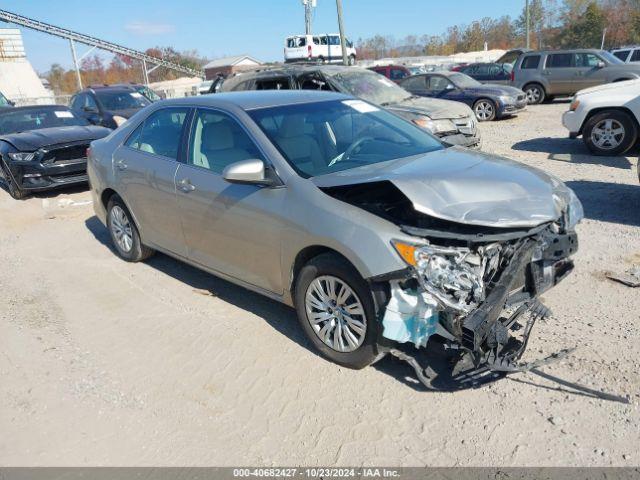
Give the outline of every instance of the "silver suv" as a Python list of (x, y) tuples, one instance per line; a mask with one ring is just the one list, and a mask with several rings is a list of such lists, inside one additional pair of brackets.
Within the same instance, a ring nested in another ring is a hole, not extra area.
[[(454, 354), (450, 366), (466, 358), (473, 366), (501, 372), (522, 370), (517, 364), (534, 321), (547, 312), (536, 298), (572, 271), (571, 256), (578, 246), (574, 227), (583, 215), (580, 202), (565, 184), (541, 171), (504, 159), (458, 147), (448, 147), (420, 128), (366, 101), (331, 92), (264, 91), (233, 93), (160, 101), (146, 108), (105, 139), (91, 143), (88, 170), (96, 215), (109, 229), (115, 252), (126, 261), (142, 261), (157, 250), (296, 308), (300, 324), (313, 345), (326, 357), (350, 368), (362, 368), (389, 352), (411, 361), (404, 345), (429, 349), (444, 345)], [(425, 385), (433, 386), (434, 377), (419, 367), (415, 370)], [(510, 336), (520, 321), (522, 340)]]
[(603, 50), (585, 49), (541, 51), (532, 51), (521, 54), (516, 61), (513, 73), (513, 85), (525, 91), (529, 104), (537, 104), (551, 100), (556, 96), (567, 96), (575, 94), (579, 90), (607, 83), (640, 78), (640, 65), (626, 64), (609, 52)]

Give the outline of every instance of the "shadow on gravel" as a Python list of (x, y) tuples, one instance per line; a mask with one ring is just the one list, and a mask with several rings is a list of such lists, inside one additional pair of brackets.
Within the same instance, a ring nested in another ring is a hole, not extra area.
[[(640, 226), (640, 209), (636, 206), (640, 205), (640, 184), (634, 185), (582, 180), (580, 181), (569, 181), (565, 183), (573, 189), (583, 204), (586, 218), (605, 222), (636, 226)], [(634, 175), (635, 181), (639, 180)]]
[[(576, 139), (544, 137), (534, 139), (526, 140), (515, 143), (512, 147), (514, 150), (543, 153), (547, 153), (550, 160), (568, 163), (579, 163), (593, 165), (601, 165), (613, 168), (631, 169), (635, 163), (624, 156), (596, 156), (591, 154), (581, 141)], [(633, 149), (629, 154), (634, 155)]]

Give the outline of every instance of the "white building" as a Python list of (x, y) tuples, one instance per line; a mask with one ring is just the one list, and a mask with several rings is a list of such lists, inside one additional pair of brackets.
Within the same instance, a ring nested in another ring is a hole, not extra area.
[(38, 75), (26, 57), (20, 29), (0, 29), (0, 91), (10, 100), (14, 101), (16, 105), (35, 104), (50, 104), (55, 103), (53, 94), (44, 87)]

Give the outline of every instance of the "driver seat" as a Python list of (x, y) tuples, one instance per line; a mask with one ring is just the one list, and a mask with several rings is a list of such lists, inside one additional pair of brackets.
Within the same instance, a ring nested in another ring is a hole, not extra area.
[(305, 171), (313, 170), (323, 172), (327, 167), (324, 161), (322, 151), (318, 143), (314, 137), (305, 133), (305, 117), (301, 114), (284, 117), (276, 138), (276, 142), (281, 149), (292, 163), (300, 170)]

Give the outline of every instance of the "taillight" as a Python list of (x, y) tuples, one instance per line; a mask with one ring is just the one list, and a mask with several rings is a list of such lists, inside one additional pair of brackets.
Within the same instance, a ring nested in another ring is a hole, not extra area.
[(312, 49), (311, 45), (308, 45), (308, 57), (311, 58), (312, 56)]

